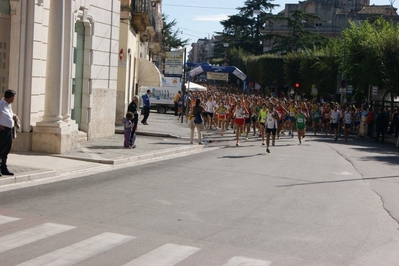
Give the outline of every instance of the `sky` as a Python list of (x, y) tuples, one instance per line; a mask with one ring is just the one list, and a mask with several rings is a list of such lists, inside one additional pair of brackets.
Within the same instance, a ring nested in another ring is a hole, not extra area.
[[(162, 12), (168, 16), (167, 22), (170, 22), (175, 19), (177, 23), (173, 30), (179, 30), (181, 39), (190, 39), (190, 44), (187, 48), (191, 47), (191, 43), (195, 42), (199, 39), (204, 38), (211, 38), (214, 32), (222, 31), (223, 27), (220, 23), (221, 20), (226, 20), (228, 16), (238, 14), (237, 7), (243, 7), (246, 0), (166, 0), (162, 0)], [(294, 4), (299, 2), (299, 0), (275, 0), (270, 3), (281, 5), (273, 10), (272, 13), (276, 14), (284, 9), (285, 4), (289, 3)], [(370, 0), (370, 5), (390, 5), (390, 0)], [(394, 8), (398, 6), (399, 1), (393, 4)]]

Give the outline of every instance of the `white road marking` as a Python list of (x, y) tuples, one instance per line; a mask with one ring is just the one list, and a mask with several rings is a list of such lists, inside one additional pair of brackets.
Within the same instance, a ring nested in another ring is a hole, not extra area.
[(123, 266), (155, 266), (153, 265), (162, 266), (172, 266), (182, 261), (193, 254), (197, 252), (200, 248), (172, 244), (168, 243), (130, 262)]
[(334, 174), (348, 176), (349, 175), (353, 175), (353, 174), (349, 172), (344, 171), (340, 173), (334, 172), (333, 171)]
[(243, 257), (241, 256), (236, 256), (232, 258), (225, 264), (222, 265), (225, 266), (268, 266), (273, 262), (261, 260)]
[(106, 232), (66, 247), (33, 259), (20, 264), (18, 266), (24, 266), (28, 265), (33, 266), (43, 266), (47, 265), (56, 266), (73, 265), (86, 259), (106, 251), (129, 241), (130, 241), (136, 237)]
[(19, 218), (10, 217), (6, 216), (0, 215), (0, 224), (3, 224), (19, 220), (21, 219)]
[(47, 223), (26, 229), (0, 237), (0, 253), (22, 246), (54, 235), (76, 228), (74, 226), (70, 226), (58, 224), (50, 223)]

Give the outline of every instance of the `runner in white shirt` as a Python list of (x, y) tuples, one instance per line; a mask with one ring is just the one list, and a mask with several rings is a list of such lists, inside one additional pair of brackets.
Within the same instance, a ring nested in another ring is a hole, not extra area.
[(239, 137), (243, 131), (244, 129), (244, 125), (245, 119), (244, 114), (245, 116), (248, 112), (245, 107), (241, 105), (241, 100), (238, 100), (236, 106), (234, 110), (234, 126), (236, 137), (236, 146), (239, 146)]
[[(217, 106), (216, 102), (214, 101), (212, 96), (209, 96), (207, 102), (205, 103), (206, 109), (206, 114), (208, 121), (209, 125), (209, 129), (212, 129), (212, 124), (214, 124), (213, 115), (214, 117), (214, 111)], [(217, 126), (215, 125), (214, 125), (215, 127)]]
[(333, 111), (332, 109), (330, 114), (331, 122), (331, 127), (334, 131), (334, 137), (335, 141), (337, 141), (338, 135), (338, 128), (339, 120), (341, 115), (340, 111), (336, 110), (338, 109), (337, 105), (334, 105)]
[(269, 153), (270, 153), (269, 145), (270, 141), (270, 134), (272, 134), (272, 146), (276, 145), (275, 144), (275, 139), (277, 131), (278, 121), (278, 113), (274, 110), (274, 106), (273, 103), (269, 103), (269, 110), (267, 114), (265, 123), (266, 131), (266, 152)]
[(344, 134), (345, 142), (347, 142), (348, 137), (351, 131), (352, 126), (352, 122), (354, 117), (353, 111), (352, 113), (350, 106), (348, 105), (345, 110), (343, 119), (344, 121)]

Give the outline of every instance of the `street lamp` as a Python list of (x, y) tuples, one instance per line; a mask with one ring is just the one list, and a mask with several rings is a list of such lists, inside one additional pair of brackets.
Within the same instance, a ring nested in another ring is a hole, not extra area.
[[(259, 23), (259, 19), (261, 12), (260, 10), (253, 10), (252, 12), (253, 16), (256, 16), (256, 29), (255, 36), (256, 40), (258, 40), (260, 36)], [(263, 43), (261, 39), (259, 44), (262, 45), (261, 50), (262, 48), (261, 53), (263, 52)]]
[(319, 28), (313, 24), (310, 23), (304, 20), (300, 21), (304, 24), (305, 24), (309, 25), (313, 27), (317, 30), (317, 34), (321, 34), (319, 32)]
[(227, 48), (229, 47), (229, 43), (223, 43), (223, 47), (226, 48), (225, 50), (224, 63), (225, 67), (227, 65)]

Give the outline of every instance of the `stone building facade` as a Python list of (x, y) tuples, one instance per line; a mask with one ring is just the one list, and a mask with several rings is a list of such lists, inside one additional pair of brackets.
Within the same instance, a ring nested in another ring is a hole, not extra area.
[[(152, 60), (150, 44), (138, 31), (132, 31), (134, 36), (133, 45), (126, 46), (121, 56), (120, 34), (126, 34), (121, 30), (121, 7), (123, 0), (0, 0), (0, 87), (2, 96), (6, 89), (14, 89), (17, 93), (17, 97), (13, 104), (13, 111), (20, 117), (21, 123), (20, 133), (13, 143), (13, 151), (32, 151), (50, 153), (64, 153), (76, 147), (79, 141), (110, 136), (115, 133), (115, 122), (117, 106), (125, 106), (131, 99), (131, 93), (122, 99), (118, 99), (118, 71), (130, 52), (136, 65), (132, 67), (133, 71), (139, 68), (138, 57), (148, 60)], [(133, 0), (132, 5), (151, 6), (160, 4), (160, 0)], [(140, 79), (136, 78), (131, 84), (137, 84)], [(126, 85), (121, 90), (130, 90)], [(136, 16), (131, 13), (131, 21)]]

